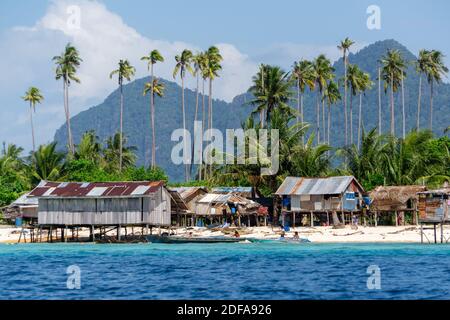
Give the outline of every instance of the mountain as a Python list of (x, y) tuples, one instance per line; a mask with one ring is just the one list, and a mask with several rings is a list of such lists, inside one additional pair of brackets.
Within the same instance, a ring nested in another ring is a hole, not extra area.
[[(349, 56), (349, 63), (356, 64), (363, 70), (370, 74), (375, 86), (363, 96), (363, 109), (362, 116), (364, 128), (368, 130), (378, 125), (378, 62), (388, 49), (398, 49), (410, 63), (406, 74), (405, 87), (405, 99), (406, 131), (410, 130), (416, 126), (416, 122), (419, 78), (412, 63), (417, 57), (406, 48), (395, 40), (385, 40), (376, 42)], [(157, 150), (157, 164), (165, 170), (172, 181), (183, 181), (183, 167), (172, 163), (170, 157), (172, 148), (176, 142), (171, 142), (171, 134), (174, 129), (182, 127), (181, 100), (181, 88), (176, 83), (160, 79), (166, 86), (165, 97), (155, 99)], [(148, 166), (150, 159), (151, 132), (150, 128), (149, 97), (141, 95), (144, 83), (149, 81), (149, 77), (134, 81), (124, 86), (125, 103), (124, 110), (124, 133), (128, 139), (128, 144), (138, 147), (138, 164)], [(79, 141), (82, 134), (89, 130), (95, 130), (102, 142), (117, 131), (119, 126), (119, 91), (115, 90), (104, 102), (74, 116), (71, 121), (75, 144)], [(224, 132), (225, 129), (239, 128), (241, 124), (250, 114), (252, 107), (244, 104), (252, 98), (248, 92), (235, 97), (230, 103), (219, 100), (213, 102), (214, 127)], [(440, 84), (435, 87), (433, 124), (435, 133), (441, 135), (446, 127), (450, 125), (450, 84)], [(343, 102), (332, 107), (332, 146), (340, 146), (344, 144), (344, 123)], [(315, 125), (316, 93), (306, 92), (304, 99), (305, 121)], [(424, 78), (422, 93), (421, 128), (428, 128), (429, 102), (429, 86)], [(195, 109), (195, 92), (186, 88), (186, 117), (188, 129), (192, 132)], [(382, 92), (382, 132), (389, 132), (389, 94)], [(401, 113), (401, 91), (395, 94), (396, 134), (401, 135), (402, 126)], [(354, 140), (357, 136), (359, 97), (353, 97), (353, 118)], [(67, 139), (65, 124), (54, 134), (60, 148), (64, 148)], [(344, 66), (342, 58), (334, 63), (338, 80), (343, 77)], [(201, 102), (198, 113), (201, 114)]]

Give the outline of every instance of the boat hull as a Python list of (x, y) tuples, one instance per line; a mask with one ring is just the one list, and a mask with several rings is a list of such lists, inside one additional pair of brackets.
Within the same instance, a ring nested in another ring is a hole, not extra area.
[(147, 237), (147, 241), (151, 243), (166, 243), (170, 244), (185, 243), (234, 243), (239, 242), (247, 240), (245, 239), (238, 238), (218, 237), (208, 237), (210, 238), (202, 237), (194, 237), (188, 238), (190, 237), (168, 236), (155, 236), (151, 235)]

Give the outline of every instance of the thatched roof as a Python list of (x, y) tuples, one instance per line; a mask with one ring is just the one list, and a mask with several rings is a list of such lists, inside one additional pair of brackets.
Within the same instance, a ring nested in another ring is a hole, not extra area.
[(418, 193), (428, 190), (425, 186), (380, 186), (378, 187), (370, 193), (371, 203), (371, 208), (377, 210), (398, 210), (407, 209), (408, 203), (409, 200), (418, 201)]

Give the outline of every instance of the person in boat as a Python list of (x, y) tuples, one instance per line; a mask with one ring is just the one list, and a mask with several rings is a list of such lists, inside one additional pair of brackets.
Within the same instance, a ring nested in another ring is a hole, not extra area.
[(300, 240), (298, 232), (296, 231), (294, 234), (293, 239), (296, 240)]
[(236, 238), (240, 238), (240, 235), (238, 231), (236, 230), (235, 229), (234, 237)]

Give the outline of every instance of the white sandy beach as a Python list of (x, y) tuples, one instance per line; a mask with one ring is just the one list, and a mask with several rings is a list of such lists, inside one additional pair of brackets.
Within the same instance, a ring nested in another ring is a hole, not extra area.
[[(385, 243), (420, 243), (421, 239), (420, 234), (420, 227), (416, 226), (403, 226), (399, 227), (389, 226), (367, 227), (358, 226), (357, 228), (348, 226), (342, 229), (334, 229), (331, 227), (303, 227), (293, 228), (285, 234), (287, 238), (293, 237), (295, 231), (299, 232), (300, 237), (309, 239), (312, 243), (362, 243), (366, 242)], [(269, 227), (240, 228), (241, 237), (245, 238), (270, 239), (278, 239), (281, 233), (281, 229)], [(194, 227), (196, 228), (176, 228), (172, 230), (178, 235), (183, 235), (192, 232), (193, 236), (209, 237), (210, 236), (222, 236), (225, 234), (221, 231), (214, 231), (204, 228)], [(13, 243), (18, 241), (20, 234), (20, 228), (8, 227), (0, 227), (0, 243)], [(433, 230), (425, 230), (424, 243), (434, 242), (434, 234)], [(450, 238), (450, 226), (444, 227), (444, 243)], [(87, 229), (80, 232), (80, 236), (88, 236), (89, 231)], [(440, 243), (440, 230), (438, 227), (437, 232), (437, 239)], [(153, 229), (153, 233), (158, 233), (157, 229)], [(131, 234), (131, 228), (129, 228), (127, 233)], [(27, 235), (27, 242), (29, 242), (29, 236)], [(230, 230), (226, 233), (230, 234)]]

